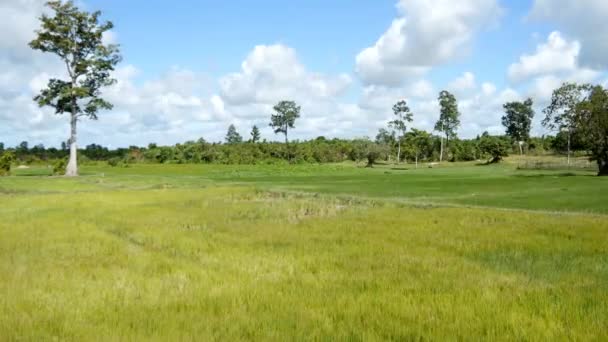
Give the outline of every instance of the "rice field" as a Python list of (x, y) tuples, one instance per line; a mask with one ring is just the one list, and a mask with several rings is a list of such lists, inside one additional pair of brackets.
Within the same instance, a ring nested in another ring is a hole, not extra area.
[(295, 166), (250, 166), (136, 165), (126, 169), (93, 165), (84, 168), (84, 175), (77, 179), (44, 176), (45, 168), (22, 170), (15, 176), (0, 179), (0, 341), (261, 340), (604, 340), (608, 338), (608, 234), (607, 181), (582, 172), (520, 171), (511, 166), (479, 167), (472, 165), (433, 169), (379, 167), (372, 170), (345, 165)]

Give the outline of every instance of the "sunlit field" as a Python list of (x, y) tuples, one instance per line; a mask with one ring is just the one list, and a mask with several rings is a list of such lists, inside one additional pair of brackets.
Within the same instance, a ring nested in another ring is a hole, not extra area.
[(608, 338), (608, 260), (607, 181), (581, 172), (518, 171), (511, 165), (484, 167), (469, 164), (443, 168), (382, 167), (366, 169), (346, 164), (317, 166), (246, 166), (136, 165), (126, 168), (87, 166), (79, 179), (43, 177), (44, 167), (17, 171), (18, 176), (0, 178), (0, 273), (0, 335), (3, 340), (135, 340), (325, 339), (330, 340), (429, 339), (460, 339), (579, 340)]

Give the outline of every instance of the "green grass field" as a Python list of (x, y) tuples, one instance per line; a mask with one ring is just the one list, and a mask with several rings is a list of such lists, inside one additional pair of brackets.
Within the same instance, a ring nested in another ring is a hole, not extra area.
[(0, 178), (0, 341), (85, 340), (418, 340), (474, 340), (485, 339), (538, 340), (608, 340), (608, 181), (583, 171), (518, 171), (510, 164), (486, 167), (465, 164), (431, 169), (408, 166), (367, 169), (343, 164), (312, 166), (250, 166), (134, 165), (130, 167), (84, 166), (81, 178), (48, 177), (48, 168), (17, 170), (17, 176)]

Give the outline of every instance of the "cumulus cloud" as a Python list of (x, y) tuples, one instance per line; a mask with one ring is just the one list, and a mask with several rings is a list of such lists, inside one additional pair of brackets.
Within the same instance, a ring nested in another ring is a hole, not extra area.
[(525, 54), (520, 57), (519, 62), (512, 64), (509, 69), (509, 76), (512, 81), (522, 81), (534, 76), (567, 71), (571, 72), (576, 70), (580, 51), (580, 43), (577, 41), (568, 41), (562, 37), (560, 32), (555, 31), (549, 35), (546, 43), (538, 45), (535, 53), (530, 55)]
[(467, 95), (472, 91), (476, 90), (477, 86), (475, 75), (471, 72), (465, 72), (465, 73), (448, 84), (448, 90), (458, 95)]
[(520, 57), (518, 62), (513, 64), (509, 67), (508, 75), (512, 82), (527, 84), (526, 94), (534, 99), (538, 105), (546, 105), (552, 94), (553, 90), (557, 88), (564, 82), (589, 83), (595, 82), (602, 73), (600, 71), (580, 66), (580, 58), (581, 44), (576, 40), (569, 40), (563, 37), (560, 32), (555, 31), (549, 34), (547, 41), (540, 44), (536, 47), (536, 51), (532, 54), (525, 54)]
[(240, 72), (227, 75), (220, 79), (220, 93), (225, 102), (235, 105), (257, 103), (267, 104), (274, 103), (284, 99), (307, 99), (311, 97), (318, 99), (327, 99), (340, 96), (351, 84), (350, 76), (343, 74), (336, 76), (329, 76), (308, 71), (299, 60), (295, 50), (285, 45), (278, 44), (274, 45), (260, 45), (255, 47), (242, 64)]
[(459, 1), (445, 0), (439, 0), (430, 2), (425, 0), (400, 0), (397, 6), (399, 11), (399, 17), (393, 21), (390, 27), (377, 41), (374, 45), (360, 52), (356, 58), (356, 70), (363, 82), (368, 85), (374, 84), (388, 86), (400, 86), (407, 77), (420, 76), (435, 66), (444, 64), (468, 52), (472, 40), (476, 33), (482, 29), (494, 24), (502, 11), (496, 0), (463, 0)]
[(555, 24), (561, 29), (581, 42), (581, 51), (580, 62), (584, 66), (596, 69), (608, 67), (608, 27), (606, 24), (606, 18), (608, 18), (608, 2), (604, 0), (535, 0), (529, 16), (532, 20), (549, 22)]

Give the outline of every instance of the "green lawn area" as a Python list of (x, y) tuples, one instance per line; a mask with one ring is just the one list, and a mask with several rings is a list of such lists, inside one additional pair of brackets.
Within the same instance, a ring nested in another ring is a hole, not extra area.
[(603, 340), (608, 339), (608, 181), (583, 172), (518, 171), (508, 165), (483, 167), (470, 164), (415, 170), (410, 166), (365, 169), (343, 164), (311, 166), (134, 165), (128, 168), (85, 166), (81, 178), (46, 177), (44, 167), (17, 171), (18, 176), (0, 178), (0, 340), (14, 341), (69, 340), (328, 340), (468, 340), (491, 339), (530, 340)]

